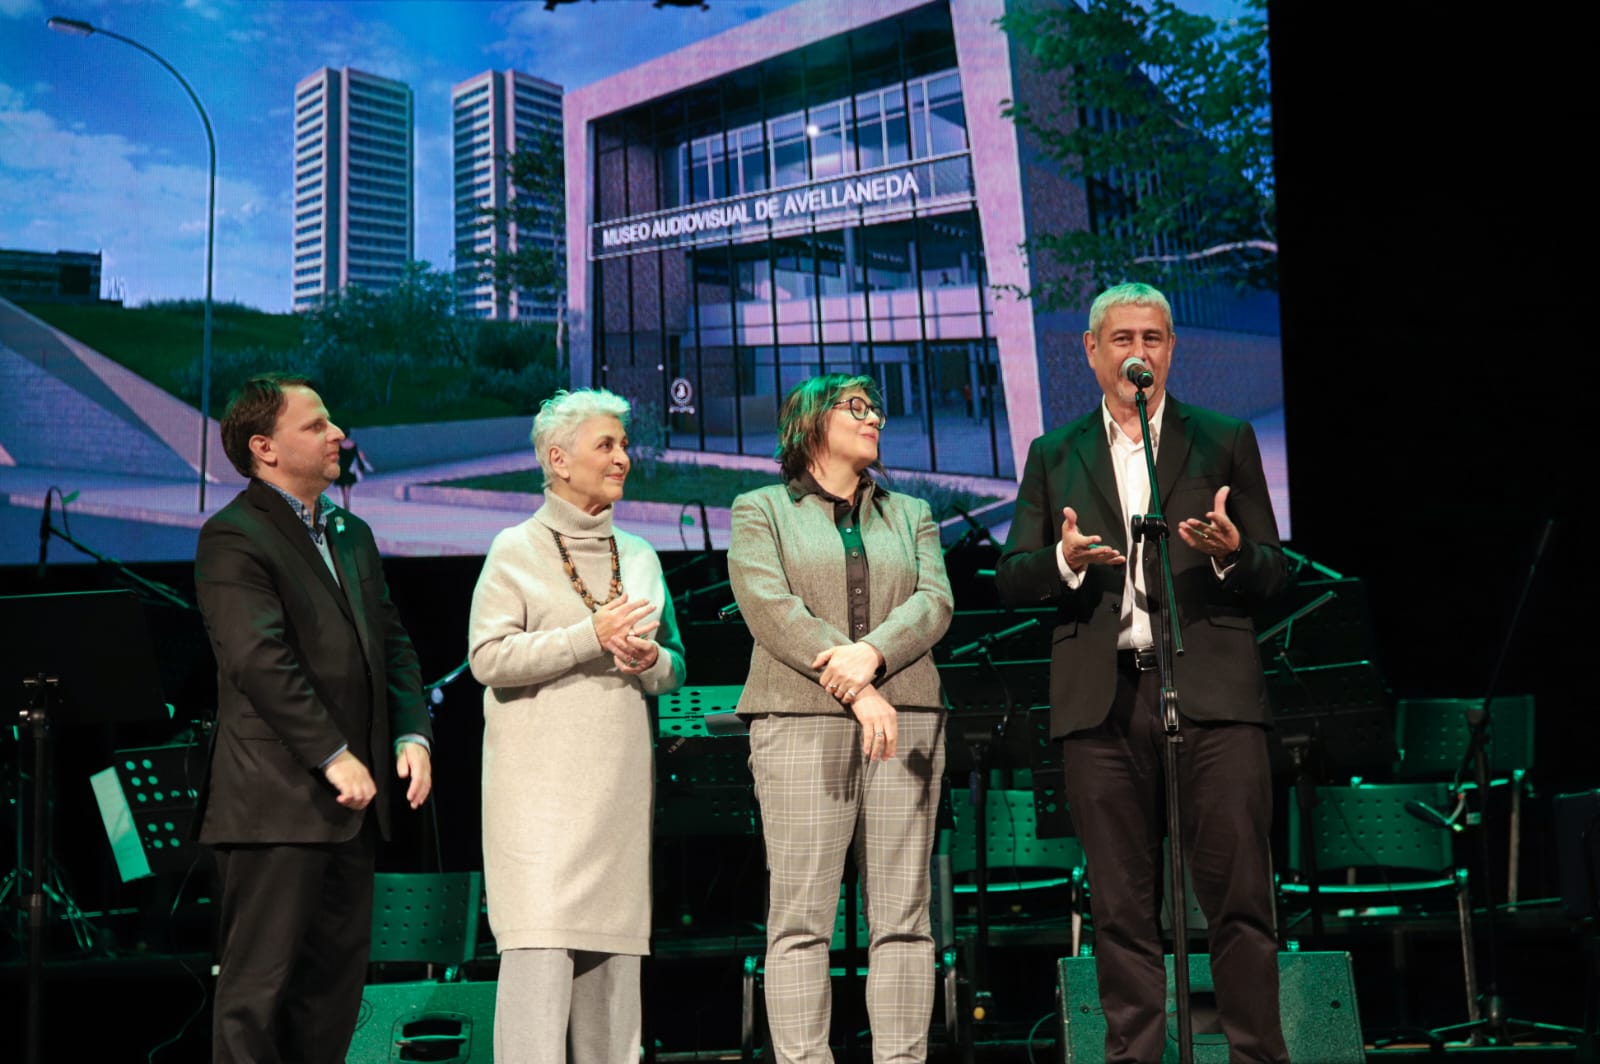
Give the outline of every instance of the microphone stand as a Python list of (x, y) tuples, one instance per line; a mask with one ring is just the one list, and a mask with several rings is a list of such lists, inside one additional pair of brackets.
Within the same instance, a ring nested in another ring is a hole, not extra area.
[(52, 535), (62, 540), (81, 553), (110, 568), (146, 597), (147, 601), (174, 606), (192, 612), (196, 607), (170, 586), (139, 574), (131, 569), (126, 563), (98, 551), (73, 537), (69, 533), (50, 524), (47, 528), (48, 535)]
[[(430, 721), (437, 719), (436, 709), (445, 703), (445, 689), (469, 673), (471, 660), (469, 655), (453, 668), (434, 681), (424, 684), (422, 688)], [(442, 854), (442, 837), (439, 820), (439, 802), (435, 793), (427, 804), (428, 824), (431, 828), (434, 869), (439, 872), (444, 872)]]
[(1144, 388), (1136, 385), (1135, 402), (1138, 410), (1149, 486), (1149, 513), (1131, 518), (1131, 540), (1154, 542), (1157, 552), (1143, 551), (1147, 603), (1153, 575), (1159, 579), (1161, 591), (1150, 612), (1157, 635), (1156, 643), (1162, 723), (1165, 737), (1164, 752), (1165, 804), (1170, 874), (1168, 885), (1173, 943), (1173, 980), (1180, 1064), (1194, 1064), (1193, 1023), (1190, 999), (1185, 868), (1186, 864), (1179, 785), (1179, 746), (1183, 741), (1180, 722), (1180, 699), (1174, 684), (1174, 659), (1183, 654), (1169, 551), (1169, 527), (1163, 514)]
[(1481, 706), (1468, 712), (1469, 741), (1451, 786), (1459, 805), (1464, 791), (1463, 778), (1470, 768), (1473, 773), (1478, 805), (1476, 820), (1478, 840), (1477, 855), (1486, 894), (1484, 907), (1487, 962), (1482, 1018), (1435, 1030), (1436, 1037), (1455, 1032), (1469, 1032), (1472, 1044), (1498, 1046), (1514, 1044), (1513, 1025), (1538, 1031), (1581, 1035), (1580, 1029), (1507, 1017), (1498, 984), (1497, 907), (1490, 882), (1492, 862), (1486, 817), (1490, 779), (1488, 744), (1492, 718), (1491, 707), (1506, 658), (1517, 631), (1522, 613), (1556, 523), (1552, 518), (1545, 522), (1488, 681)]

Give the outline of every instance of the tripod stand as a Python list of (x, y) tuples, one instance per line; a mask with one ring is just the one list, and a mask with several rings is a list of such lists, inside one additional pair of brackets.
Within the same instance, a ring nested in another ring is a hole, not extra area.
[[(66, 886), (61, 869), (52, 852), (47, 848), (40, 864), (30, 862), (28, 844), (28, 814), (31, 804), (28, 798), (40, 770), (36, 763), (31, 774), (24, 770), (21, 737), (24, 730), (31, 730), (31, 706), (19, 712), (19, 726), (13, 730), (19, 743), (15, 764), (14, 787), (10, 788), (15, 816), (15, 864), (0, 882), (0, 908), (14, 907), (11, 932), (18, 945), (25, 948), (29, 937), (31, 899), (38, 894), (44, 904), (55, 909), (69, 922), (76, 945), (81, 951), (92, 949), (94, 930), (92, 924)], [(23, 680), (30, 704), (40, 687), (38, 678)], [(35, 866), (44, 868), (45, 880), (35, 888), (33, 873)], [(35, 823), (35, 838), (39, 834)]]
[(32, 887), (26, 898), (28, 942), (26, 1062), (36, 1064), (42, 1059), (43, 1007), (43, 967), (51, 873), (48, 864), (50, 816), (48, 776), (52, 753), (50, 735), (53, 725), (166, 719), (148, 631), (131, 590), (0, 598), (0, 628), (12, 635), (0, 643), (0, 685), (18, 684), (27, 696), (18, 718), (30, 735), (32, 750), (32, 857), (26, 873), (19, 862), (15, 883)]

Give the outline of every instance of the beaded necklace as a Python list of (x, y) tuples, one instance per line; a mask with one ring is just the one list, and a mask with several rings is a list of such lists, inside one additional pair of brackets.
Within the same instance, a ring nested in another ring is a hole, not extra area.
[(598, 610), (599, 606), (616, 599), (623, 593), (620, 571), (620, 560), (615, 537), (608, 537), (611, 565), (611, 577), (608, 596), (605, 602), (597, 604), (579, 575), (560, 534), (553, 529), (550, 529), (565, 571), (574, 589), (588, 608), (593, 612)]

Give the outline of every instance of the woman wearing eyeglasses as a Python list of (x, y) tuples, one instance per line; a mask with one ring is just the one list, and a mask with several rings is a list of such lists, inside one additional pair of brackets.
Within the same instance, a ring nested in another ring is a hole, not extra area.
[(751, 767), (761, 808), (770, 878), (765, 992), (774, 1056), (780, 1062), (827, 1062), (831, 1000), (828, 957), (847, 848), (854, 850), (869, 929), (867, 1002), (876, 1062), (925, 1060), (934, 988), (934, 949), (929, 916), (929, 866), (944, 758), (942, 700), (931, 650), (949, 626), (953, 603), (935, 524), (926, 501), (889, 491), (866, 473), (881, 471), (878, 440), (886, 424), (877, 387), (871, 377), (829, 374), (804, 381), (786, 396), (780, 412), (778, 457), (784, 482), (741, 495), (734, 501), (729, 566), (733, 591), (756, 643), (738, 711), (750, 720)]

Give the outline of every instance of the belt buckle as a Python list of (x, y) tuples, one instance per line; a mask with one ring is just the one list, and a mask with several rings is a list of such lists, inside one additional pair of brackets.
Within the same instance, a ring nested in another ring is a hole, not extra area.
[(1133, 659), (1136, 670), (1141, 672), (1155, 670), (1158, 666), (1158, 659), (1154, 647), (1145, 647), (1133, 649)]

